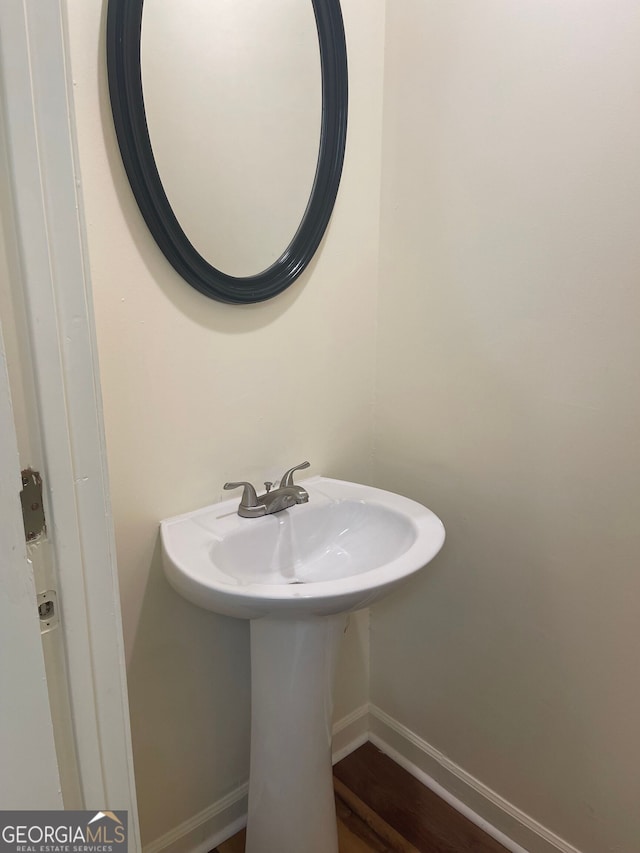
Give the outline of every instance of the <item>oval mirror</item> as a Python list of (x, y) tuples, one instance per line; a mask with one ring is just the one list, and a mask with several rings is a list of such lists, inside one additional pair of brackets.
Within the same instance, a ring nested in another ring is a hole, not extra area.
[(321, 108), (321, 67), (313, 8), (310, 0), (236, 0), (232, 4), (224, 0), (146, 0), (142, 19), (141, 40), (141, 70), (146, 119), (158, 173), (173, 212), (194, 248), (208, 263), (233, 276), (244, 277), (271, 266), (283, 254), (302, 219), (312, 190), (319, 150)]
[(190, 284), (209, 297), (229, 303), (257, 302), (273, 297), (294, 282), (313, 257), (329, 221), (339, 185), (345, 148), (347, 115), (347, 67), (345, 39), (339, 0), (233, 0), (147, 0), (143, 10), (143, 0), (109, 0), (107, 27), (107, 57), (111, 102), (118, 142), (130, 184), (147, 225), (167, 259)]

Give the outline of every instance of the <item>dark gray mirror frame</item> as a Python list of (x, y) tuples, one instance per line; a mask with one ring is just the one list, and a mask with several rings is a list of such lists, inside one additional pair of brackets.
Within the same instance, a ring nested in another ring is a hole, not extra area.
[(107, 61), (110, 96), (116, 133), (126, 173), (141, 212), (158, 245), (170, 263), (189, 284), (208, 297), (227, 303), (254, 303), (272, 298), (291, 285), (305, 269), (318, 247), (330, 219), (340, 182), (346, 141), (348, 96), (347, 58), (344, 28), (339, 0), (312, 0), (319, 40), (322, 80), (322, 110), (319, 154), (313, 186), (307, 207), (297, 231), (281, 256), (267, 269), (252, 276), (237, 277), (221, 272), (206, 261), (191, 244), (174, 214), (166, 195), (156, 166), (146, 120), (141, 75), (140, 52), (143, 0), (109, 0), (107, 20)]

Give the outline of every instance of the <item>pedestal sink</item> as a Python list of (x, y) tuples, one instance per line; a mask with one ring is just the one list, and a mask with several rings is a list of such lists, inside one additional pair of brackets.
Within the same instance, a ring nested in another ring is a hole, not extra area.
[(309, 502), (262, 518), (248, 519), (237, 516), (237, 497), (160, 523), (165, 573), (173, 588), (192, 603), (220, 614), (251, 620), (252, 719), (248, 825), (246, 853), (338, 853), (331, 767), (332, 690), (338, 644), (347, 612), (369, 606), (424, 566), (438, 553), (444, 541), (444, 526), (434, 513), (408, 498), (363, 485), (314, 476), (302, 482), (309, 495)]

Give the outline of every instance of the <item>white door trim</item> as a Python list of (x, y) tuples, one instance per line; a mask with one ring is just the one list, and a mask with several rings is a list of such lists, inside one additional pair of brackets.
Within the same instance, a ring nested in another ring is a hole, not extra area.
[(82, 793), (86, 809), (128, 809), (131, 851), (140, 850), (128, 711), (124, 656), (112, 520), (110, 508), (91, 289), (85, 255), (85, 244), (68, 70), (66, 66), (66, 31), (62, 0), (2, 0), (0, 7), (0, 77), (4, 80), (7, 144), (33, 372), (35, 377), (45, 464), (46, 508), (56, 554), (62, 622), (67, 656), (70, 695)]

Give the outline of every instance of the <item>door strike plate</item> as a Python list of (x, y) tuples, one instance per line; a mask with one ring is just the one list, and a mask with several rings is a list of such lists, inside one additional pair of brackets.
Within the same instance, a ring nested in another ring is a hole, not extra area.
[(41, 475), (30, 467), (21, 472), (23, 489), (20, 494), (26, 542), (31, 542), (47, 531), (43, 505), (42, 480)]
[(40, 621), (40, 627), (41, 633), (45, 633), (51, 630), (57, 626), (59, 622), (59, 616), (57, 600), (57, 595), (55, 590), (48, 590), (37, 594), (38, 613)]

